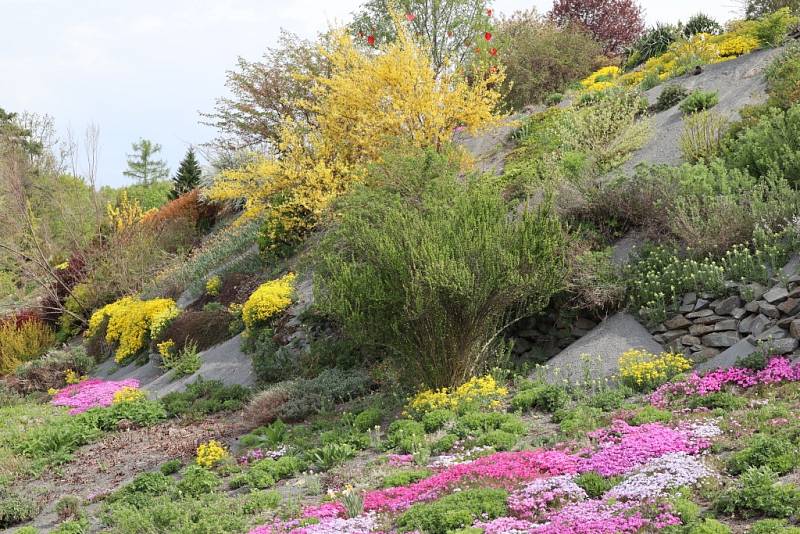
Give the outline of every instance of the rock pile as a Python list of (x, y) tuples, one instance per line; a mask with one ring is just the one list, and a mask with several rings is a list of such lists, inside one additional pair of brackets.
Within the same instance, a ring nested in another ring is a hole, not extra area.
[(769, 289), (757, 283), (741, 284), (728, 283), (729, 296), (718, 298), (708, 294), (689, 293), (684, 295), (678, 313), (651, 329), (655, 340), (671, 350), (684, 353), (698, 363), (714, 357), (746, 338), (753, 345), (762, 345), (773, 355), (789, 354), (797, 350), (800, 338), (800, 275), (792, 275)]

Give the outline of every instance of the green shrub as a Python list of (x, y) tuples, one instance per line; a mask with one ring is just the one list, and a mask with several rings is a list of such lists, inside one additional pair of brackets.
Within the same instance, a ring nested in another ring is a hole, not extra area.
[(175, 484), (173, 480), (161, 472), (152, 472), (138, 475), (129, 483), (109, 496), (106, 500), (109, 504), (118, 503), (122, 503), (137, 507), (145, 506), (150, 497), (167, 494), (174, 490)]
[(401, 419), (391, 423), (387, 432), (387, 447), (397, 448), (402, 452), (409, 453), (413, 451), (418, 444), (424, 443), (425, 435), (425, 429), (423, 423), (408, 419)]
[(758, 350), (748, 355), (740, 358), (736, 360), (735, 365), (737, 367), (746, 368), (757, 371), (763, 370), (768, 365), (769, 356), (767, 351)]
[(668, 411), (658, 409), (652, 406), (646, 406), (638, 410), (630, 420), (630, 423), (636, 426), (655, 422), (668, 423), (672, 421), (672, 413)]
[(493, 341), (511, 314), (526, 314), (542, 308), (563, 282), (562, 228), (546, 207), (529, 210), (518, 217), (509, 217), (509, 208), (502, 199), (499, 184), (492, 180), (457, 180), (454, 172), (430, 174), (441, 169), (440, 156), (431, 152), (414, 156), (419, 166), (416, 176), (381, 176), (382, 187), (358, 189), (343, 208), (340, 225), (327, 236), (315, 275), (315, 299), (322, 310), (339, 320), (352, 338), (385, 349), (406, 378), (433, 387), (461, 384), (492, 358)]
[(706, 518), (701, 522), (691, 525), (686, 533), (690, 534), (731, 534), (732, 532), (728, 526), (714, 519)]
[(177, 485), (178, 490), (184, 495), (195, 497), (215, 491), (220, 486), (220, 477), (213, 472), (197, 465), (190, 465), (185, 470), (182, 478)]
[(600, 497), (619, 483), (621, 477), (605, 477), (593, 471), (587, 471), (575, 477), (575, 483), (585, 491), (590, 498), (595, 499)]
[(144, 507), (136, 507), (124, 504), (111, 505), (104, 516), (109, 527), (115, 532), (122, 534), (140, 534), (144, 532), (207, 533), (232, 534), (247, 531), (252, 524), (252, 518), (245, 511), (248, 496), (232, 499), (217, 493), (199, 495), (197, 498), (176, 498), (170, 494), (151, 498)]
[(247, 499), (243, 506), (243, 511), (247, 514), (255, 514), (270, 510), (277, 509), (281, 502), (282, 498), (281, 494), (276, 491), (264, 491), (258, 490), (256, 491), (252, 491), (247, 495)]
[(741, 131), (724, 145), (723, 155), (728, 165), (734, 168), (745, 170), (753, 176), (780, 176), (796, 187), (800, 178), (800, 106), (794, 106), (786, 110), (772, 109), (758, 120), (754, 125)]
[(496, 412), (471, 412), (462, 416), (458, 419), (453, 432), (462, 437), (471, 436), (479, 436), (488, 432), (499, 430), (518, 435), (524, 434), (526, 429), (521, 420), (516, 416), (512, 414)]
[(559, 424), (561, 432), (569, 437), (575, 437), (600, 427), (604, 422), (602, 410), (587, 406), (579, 405), (571, 409), (562, 409), (554, 413), (553, 420)]
[(546, 100), (556, 91), (563, 91), (572, 82), (590, 74), (596, 66), (596, 58), (602, 54), (602, 46), (589, 34), (576, 27), (560, 27), (529, 10), (514, 14), (499, 25), (496, 34), (498, 45), (504, 51), (501, 60), (506, 70), (505, 88), (508, 104), (517, 109)]
[(166, 419), (167, 415), (161, 402), (144, 398), (138, 400), (113, 404), (107, 408), (99, 408), (90, 410), (85, 417), (96, 416), (96, 427), (104, 431), (110, 431), (117, 430), (119, 424), (123, 421), (133, 427), (143, 427), (150, 426)]
[(408, 470), (397, 471), (388, 475), (383, 478), (382, 487), (386, 488), (390, 487), (405, 486), (428, 477), (433, 473), (428, 469), (412, 469)]
[(544, 100), (545, 105), (549, 106), (553, 106), (557, 105), (563, 101), (564, 96), (562, 93), (554, 92), (547, 95)]
[(198, 346), (193, 340), (187, 340), (181, 349), (173, 349), (162, 354), (162, 368), (173, 371), (175, 377), (190, 376), (197, 372), (202, 366), (202, 360), (198, 353)]
[(776, 59), (772, 62), (765, 72), (770, 105), (784, 109), (788, 109), (800, 100), (800, 45), (794, 44), (788, 46), (786, 50)]
[(649, 29), (632, 45), (625, 63), (626, 67), (630, 68), (644, 62), (653, 57), (659, 56), (665, 53), (671, 44), (677, 40), (680, 34), (679, 28), (673, 25), (658, 23), (656, 26)]
[(786, 39), (787, 34), (790, 28), (798, 23), (798, 17), (792, 14), (791, 10), (787, 7), (783, 7), (775, 11), (760, 18), (754, 28), (754, 32), (756, 36), (763, 45), (773, 47), (781, 45)]
[(787, 518), (793, 515), (800, 506), (800, 489), (791, 484), (777, 483), (777, 475), (767, 466), (758, 468), (752, 467), (743, 473), (736, 485), (728, 489), (717, 497), (714, 503), (714, 507), (718, 512), (726, 514), (734, 514), (745, 518), (760, 515), (776, 518)]
[(33, 460), (38, 467), (62, 464), (70, 460), (72, 453), (80, 447), (93, 441), (102, 435), (102, 431), (97, 427), (93, 414), (97, 412), (90, 410), (91, 413), (87, 412), (76, 416), (65, 415), (51, 420), (45, 425), (35, 427), (26, 431), (19, 441), (12, 444), (12, 448), (17, 452)]
[(507, 511), (506, 502), (507, 494), (506, 490), (492, 489), (470, 489), (461, 492), (448, 495), (430, 503), (415, 504), (398, 518), (397, 523), (400, 532), (408, 532), (417, 530), (430, 534), (447, 534), (453, 530), (470, 526), (476, 519), (489, 520), (506, 515)]
[(684, 120), (684, 128), (679, 141), (680, 146), (684, 159), (690, 162), (709, 161), (717, 157), (721, 151), (723, 139), (729, 122), (722, 116), (714, 112), (702, 111), (692, 114)]
[(159, 467), (159, 471), (164, 475), (168, 476), (176, 473), (181, 469), (182, 465), (181, 460), (177, 459), (173, 459), (168, 461), (164, 463)]
[(788, 7), (792, 13), (796, 13), (800, 12), (800, 0), (747, 0), (744, 4), (746, 17), (750, 20), (758, 19), (774, 12), (782, 8)]
[(51, 388), (58, 389), (65, 385), (65, 372), (72, 369), (79, 375), (87, 375), (94, 366), (94, 360), (88, 356), (85, 349), (81, 345), (64, 350), (51, 350), (45, 355), (40, 358), (22, 364), (14, 371), (14, 376), (19, 379), (12, 384), (20, 393), (27, 394), (36, 391), (46, 391)]
[(80, 517), (82, 518), (66, 521), (58, 525), (59, 526), (52, 531), (53, 534), (89, 534), (89, 523), (87, 517)]
[(199, 377), (195, 382), (188, 384), (185, 391), (170, 393), (164, 396), (161, 400), (169, 417), (184, 416), (195, 418), (221, 411), (240, 409), (251, 396), (250, 390), (240, 385), (227, 386), (219, 380), (205, 380)]
[(319, 448), (308, 451), (308, 456), (315, 465), (324, 472), (354, 457), (356, 453), (356, 449), (350, 445), (345, 443), (328, 443)]
[(695, 35), (702, 33), (717, 35), (723, 32), (722, 26), (714, 19), (703, 13), (698, 13), (690, 17), (682, 29), (682, 35), (688, 39)]
[(749, 531), (749, 534), (800, 534), (800, 527), (791, 527), (787, 526), (787, 521), (783, 519), (764, 519), (754, 523)]
[(680, 104), (680, 108), (683, 113), (687, 115), (710, 109), (718, 104), (719, 98), (717, 91), (711, 91), (695, 90), (686, 97)]
[(681, 85), (676, 83), (671, 83), (664, 87), (658, 97), (653, 107), (654, 111), (659, 112), (667, 110), (676, 105), (689, 95), (688, 91)]
[(33, 500), (14, 494), (0, 487), (0, 528), (7, 528), (32, 519), (38, 511), (38, 506)]
[(287, 385), (288, 393), (288, 399), (278, 410), (278, 417), (287, 421), (298, 421), (323, 410), (331, 409), (338, 403), (350, 401), (365, 395), (369, 392), (374, 383), (366, 371), (354, 369), (349, 371), (337, 369), (326, 369), (313, 379), (302, 379), (293, 381)]
[(377, 426), (380, 426), (383, 416), (382, 411), (376, 407), (372, 407), (360, 412), (355, 418), (353, 424), (355, 429), (361, 432), (367, 432)]
[(424, 413), (422, 419), (422, 423), (426, 432), (431, 433), (436, 431), (444, 427), (446, 423), (455, 419), (456, 415), (453, 411), (446, 409), (439, 409)]
[(693, 408), (704, 407), (710, 409), (721, 409), (725, 411), (731, 411), (742, 408), (747, 405), (747, 399), (729, 392), (721, 391), (702, 396), (692, 396), (688, 398), (688, 407)]
[(507, 451), (513, 449), (519, 439), (519, 435), (498, 429), (487, 432), (483, 434), (478, 438), (477, 443), (480, 446), (487, 446), (499, 451)]
[(432, 445), (431, 449), (433, 453), (437, 454), (441, 454), (450, 451), (455, 445), (459, 438), (456, 434), (449, 433), (439, 439)]
[(800, 464), (800, 450), (791, 441), (762, 434), (757, 434), (750, 440), (744, 449), (733, 454), (727, 464), (728, 471), (734, 475), (739, 474), (751, 467), (759, 467), (766, 466), (779, 475), (789, 473)]
[(620, 386), (613, 388), (604, 390), (594, 394), (585, 401), (585, 405), (608, 412), (618, 409), (622, 406), (626, 399), (634, 394), (633, 390), (626, 386)]
[(269, 384), (293, 378), (300, 374), (300, 363), (295, 355), (289, 350), (281, 346), (273, 339), (274, 331), (270, 328), (261, 328), (252, 333), (243, 344), (243, 350), (251, 355), (254, 373), (259, 383), (264, 384)]
[(524, 390), (517, 393), (512, 400), (511, 404), (513, 408), (525, 411), (536, 408), (543, 411), (551, 413), (563, 407), (569, 398), (567, 392), (560, 386), (549, 384), (542, 384), (533, 388)]

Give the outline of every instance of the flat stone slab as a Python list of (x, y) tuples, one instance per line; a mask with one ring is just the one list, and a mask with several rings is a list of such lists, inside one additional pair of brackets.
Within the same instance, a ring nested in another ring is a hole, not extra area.
[(720, 368), (725, 368), (734, 366), (739, 359), (748, 356), (757, 350), (757, 347), (746, 337), (717, 355), (695, 367), (696, 371), (702, 371)]
[(546, 363), (547, 376), (552, 379), (582, 380), (587, 365), (591, 370), (590, 375), (593, 379), (614, 375), (618, 369), (618, 359), (623, 352), (635, 348), (642, 349), (655, 354), (662, 352), (664, 348), (654, 340), (653, 336), (632, 315), (625, 313), (617, 313), (602, 322), (585, 336), (575, 341)]

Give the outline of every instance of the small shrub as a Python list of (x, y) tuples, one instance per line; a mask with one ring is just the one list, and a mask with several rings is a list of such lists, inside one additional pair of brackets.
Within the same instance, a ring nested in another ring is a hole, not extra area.
[(550, 93), (546, 96), (544, 101), (545, 105), (550, 106), (554, 106), (560, 104), (563, 100), (564, 94), (555, 92), (557, 93)]
[(714, 19), (703, 13), (698, 13), (692, 16), (683, 27), (682, 32), (683, 36), (688, 39), (695, 35), (703, 33), (706, 34), (717, 35), (723, 32), (723, 27)]
[(275, 316), (291, 304), (294, 283), (296, 276), (290, 273), (280, 278), (261, 285), (246, 301), (242, 310), (242, 315), (244, 323), (248, 330), (265, 325)]
[(387, 433), (387, 446), (399, 449), (401, 452), (408, 453), (413, 452), (416, 446), (424, 442), (425, 434), (425, 429), (422, 423), (408, 419), (397, 420), (390, 424)]
[(212, 309), (199, 311), (185, 311), (175, 318), (162, 330), (154, 341), (158, 343), (168, 340), (174, 341), (176, 351), (182, 351), (189, 343), (195, 343), (198, 351), (203, 351), (227, 340), (230, 336), (228, 327), (232, 320), (231, 314), (227, 310)]
[(421, 531), (431, 534), (447, 534), (453, 530), (466, 527), (472, 524), (476, 519), (489, 520), (506, 515), (507, 511), (506, 502), (507, 494), (506, 490), (492, 489), (470, 489), (461, 492), (447, 495), (431, 503), (415, 504), (401, 515), (396, 522), (400, 532)]
[(681, 111), (687, 115), (710, 109), (716, 105), (719, 101), (719, 97), (717, 91), (710, 91), (696, 90), (691, 93), (681, 102), (680, 107)]
[(744, 472), (736, 484), (718, 496), (714, 503), (714, 507), (718, 512), (726, 514), (734, 514), (745, 518), (760, 515), (776, 518), (787, 518), (793, 515), (800, 506), (800, 489), (791, 484), (777, 483), (777, 475), (767, 466), (759, 468), (753, 467)]
[(678, 28), (673, 25), (658, 23), (656, 26), (649, 29), (644, 32), (631, 47), (625, 63), (626, 67), (630, 68), (646, 61), (651, 58), (659, 56), (665, 53), (671, 44), (677, 40), (680, 33)]
[(438, 409), (425, 413), (422, 417), (422, 423), (426, 432), (431, 433), (436, 431), (444, 427), (446, 423), (455, 419), (456, 415), (453, 411), (445, 409)]
[(206, 283), (205, 288), (206, 295), (213, 297), (218, 296), (222, 287), (222, 281), (218, 274), (209, 278)]
[(795, 44), (788, 47), (777, 59), (772, 62), (765, 72), (770, 105), (784, 109), (788, 109), (800, 100), (800, 45)]
[(164, 475), (168, 476), (177, 473), (181, 468), (183, 464), (180, 459), (174, 459), (168, 461), (164, 463), (159, 467), (159, 471)]
[(800, 534), (800, 527), (789, 527), (786, 520), (782, 519), (764, 519), (754, 523), (749, 531), (749, 534)]
[(800, 450), (791, 441), (762, 434), (756, 434), (744, 449), (733, 454), (727, 464), (727, 468), (730, 473), (736, 475), (745, 471), (749, 468), (766, 466), (780, 476), (790, 472), (800, 464)]
[(688, 398), (688, 406), (693, 409), (700, 407), (711, 409), (720, 409), (729, 412), (739, 409), (747, 405), (747, 399), (729, 392), (721, 391), (719, 392), (714, 392), (704, 396), (692, 396)]
[(575, 477), (575, 483), (585, 491), (590, 498), (595, 499), (599, 498), (608, 491), (619, 483), (621, 477), (604, 477), (596, 472), (592, 471), (587, 471)]
[(216, 491), (220, 484), (220, 480), (219, 476), (205, 468), (198, 465), (190, 465), (185, 471), (181, 480), (177, 485), (178, 490), (185, 495), (195, 497)]
[(652, 406), (646, 406), (638, 410), (630, 420), (630, 424), (637, 426), (655, 422), (668, 423), (672, 421), (672, 413), (668, 411), (658, 409)]
[(472, 412), (460, 417), (455, 425), (454, 432), (462, 437), (471, 436), (478, 436), (496, 430), (500, 430), (518, 435), (524, 434), (526, 429), (520, 418), (512, 414), (504, 413), (494, 413)]
[(270, 510), (274, 510), (278, 508), (281, 502), (282, 498), (281, 494), (276, 491), (252, 491), (247, 495), (247, 499), (243, 507), (243, 511), (248, 514), (255, 514)]
[(687, 97), (689, 93), (682, 85), (675, 83), (671, 83), (664, 87), (658, 97), (653, 107), (654, 111), (660, 112), (668, 110), (682, 101)]
[(688, 534), (731, 534), (732, 530), (726, 525), (712, 518), (707, 518), (702, 521), (691, 525), (688, 530)]
[(0, 375), (12, 373), (21, 363), (33, 360), (44, 354), (55, 341), (55, 335), (51, 328), (41, 321), (37, 320), (26, 321), (19, 323), (12, 321), (6, 321), (0, 318)]
[(382, 487), (386, 488), (393, 487), (406, 486), (428, 477), (433, 473), (428, 469), (412, 469), (410, 470), (397, 471), (388, 475), (383, 478)]
[(129, 483), (109, 496), (106, 500), (109, 504), (122, 503), (137, 507), (145, 506), (150, 497), (167, 494), (176, 486), (173, 480), (159, 472), (151, 472), (138, 475)]
[(27, 498), (11, 493), (0, 487), (0, 528), (8, 528), (15, 525), (32, 519), (39, 510), (35, 502)]
[(533, 388), (521, 391), (512, 399), (511, 404), (513, 408), (525, 411), (535, 408), (547, 412), (552, 413), (559, 409), (563, 408), (569, 397), (566, 391), (562, 387), (550, 384), (542, 384)]
[(615, 410), (620, 408), (626, 399), (634, 394), (633, 389), (623, 385), (618, 387), (604, 390), (594, 394), (585, 402), (588, 406), (600, 409), (607, 412)]
[(693, 114), (685, 119), (683, 131), (679, 140), (680, 148), (685, 159), (690, 162), (709, 161), (718, 156), (722, 148), (723, 139), (728, 126), (728, 121), (722, 116), (714, 112), (702, 111)]
[(243, 350), (251, 355), (253, 364), (253, 371), (260, 384), (269, 384), (293, 378), (300, 374), (301, 362), (288, 348), (280, 346), (274, 339), (274, 331), (270, 328), (261, 328), (251, 332), (243, 345)]
[(575, 437), (600, 427), (604, 422), (602, 410), (587, 406), (579, 405), (572, 409), (564, 409), (556, 411), (553, 416), (553, 421), (559, 424), (561, 432), (569, 437)]
[(249, 400), (251, 393), (247, 388), (239, 385), (226, 386), (223, 382), (216, 380), (209, 381), (199, 378), (195, 382), (188, 384), (185, 391), (169, 393), (161, 399), (168, 416), (173, 417), (181, 415), (192, 417), (197, 417), (227, 410), (238, 410)]
[(382, 411), (376, 407), (372, 407), (361, 412), (354, 418), (353, 425), (355, 429), (361, 432), (367, 432), (375, 427), (380, 425), (383, 417)]
[(508, 451), (513, 449), (519, 439), (519, 435), (498, 429), (487, 432), (481, 435), (477, 441), (478, 446), (487, 446), (499, 451)]
[(372, 381), (368, 374), (362, 370), (345, 371), (338, 369), (327, 369), (312, 379), (300, 379), (287, 384), (288, 399), (280, 406), (278, 416), (284, 421), (297, 421), (325, 409), (331, 409), (335, 404), (353, 400), (367, 394), (371, 389)]
[(440, 454), (451, 451), (459, 439), (459, 436), (452, 433), (448, 433), (437, 440), (431, 447), (432, 452), (436, 454)]
[(421, 414), (440, 409), (449, 409), (461, 414), (472, 410), (491, 409), (496, 409), (500, 407), (503, 399), (508, 395), (508, 389), (497, 382), (491, 374), (480, 377), (473, 377), (456, 388), (440, 388), (436, 390), (425, 390), (418, 393), (409, 401), (407, 407), (410, 412), (417, 414)]
[(116, 431), (124, 420), (126, 426), (136, 428), (150, 426), (166, 419), (167, 414), (161, 402), (149, 400), (145, 398), (141, 398), (132, 401), (116, 403), (105, 409), (99, 408), (88, 411), (86, 417), (97, 417), (94, 424), (103, 431)]
[(775, 11), (760, 18), (754, 28), (755, 35), (763, 45), (773, 47), (778, 46), (786, 40), (787, 33), (792, 26), (796, 25), (799, 20), (797, 16), (793, 15), (789, 8), (784, 7)]

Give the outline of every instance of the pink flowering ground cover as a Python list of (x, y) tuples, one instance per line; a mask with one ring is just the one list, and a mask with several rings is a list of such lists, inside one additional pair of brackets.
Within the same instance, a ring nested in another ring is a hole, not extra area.
[(735, 367), (715, 370), (701, 375), (696, 372), (691, 373), (685, 380), (665, 384), (658, 388), (650, 397), (651, 404), (661, 408), (666, 407), (670, 398), (675, 397), (696, 395), (701, 397), (720, 391), (726, 386), (735, 386), (742, 389), (747, 389), (760, 385), (767, 385), (800, 381), (800, 362), (794, 364), (787, 358), (780, 357), (771, 359), (766, 368), (759, 371)]
[(69, 385), (57, 392), (51, 400), (51, 405), (70, 407), (69, 414), (75, 415), (96, 407), (106, 407), (111, 405), (116, 392), (125, 387), (139, 388), (139, 381), (134, 379), (118, 381), (106, 381), (99, 379), (91, 379)]

